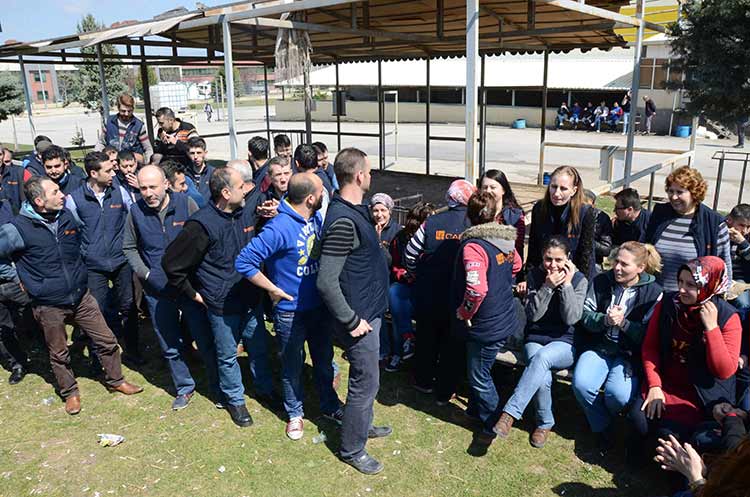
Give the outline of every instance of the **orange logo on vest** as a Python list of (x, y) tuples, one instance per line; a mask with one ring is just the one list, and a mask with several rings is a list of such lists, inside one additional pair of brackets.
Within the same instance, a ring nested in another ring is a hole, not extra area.
[(246, 233), (247, 233), (254, 230), (254, 226), (249, 226), (244, 228), (243, 227), (243, 232)]

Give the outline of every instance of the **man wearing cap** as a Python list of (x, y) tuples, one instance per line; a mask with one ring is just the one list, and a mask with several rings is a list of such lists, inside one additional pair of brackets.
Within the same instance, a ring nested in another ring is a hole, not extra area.
[(464, 180), (455, 180), (449, 187), (446, 198), (449, 207), (447, 211), (428, 217), (409, 242), (405, 254), (407, 272), (416, 279), (415, 294), (415, 309), (418, 337), (414, 388), (422, 393), (431, 394), (435, 391), (439, 405), (447, 403), (455, 392), (462, 370), (459, 351), (464, 349), (463, 345), (455, 344), (450, 333), (451, 311), (449, 292), (455, 258), (459, 248), (461, 235), (471, 224), (466, 215), (468, 200), (476, 190), (472, 184)]

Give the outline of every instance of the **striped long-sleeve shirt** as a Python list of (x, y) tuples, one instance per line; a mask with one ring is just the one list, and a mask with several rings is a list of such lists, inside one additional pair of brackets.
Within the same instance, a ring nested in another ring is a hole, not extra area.
[[(665, 228), (655, 246), (662, 258), (662, 270), (657, 281), (663, 286), (665, 292), (678, 290), (677, 280), (679, 268), (688, 261), (697, 257), (697, 251), (692, 237), (689, 233), (689, 229), (693, 216), (676, 218)], [(725, 223), (721, 223), (717, 236), (717, 256), (723, 259), (727, 267), (727, 275), (732, 280), (732, 262), (728, 228)]]
[(743, 270), (743, 261), (750, 261), (750, 242), (746, 239), (740, 244), (731, 243), (730, 251), (731, 251), (733, 279), (736, 281), (750, 283), (750, 274), (746, 274)]
[(410, 276), (414, 276), (416, 272), (417, 263), (419, 259), (424, 252), (425, 248), (425, 224), (423, 223), (418, 229), (409, 242), (406, 248), (404, 256), (405, 261), (405, 265), (407, 272)]

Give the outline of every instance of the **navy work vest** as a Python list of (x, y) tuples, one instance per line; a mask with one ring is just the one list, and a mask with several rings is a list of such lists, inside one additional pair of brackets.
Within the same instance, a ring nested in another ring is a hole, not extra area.
[(82, 222), (81, 231), (81, 253), (88, 269), (93, 271), (106, 272), (114, 271), (126, 263), (122, 247), (124, 227), (128, 211), (123, 199), (120, 188), (116, 186), (107, 188), (101, 205), (87, 183), (84, 183), (70, 194), (75, 203), (78, 216)]
[[(709, 256), (717, 256), (717, 240), (720, 224), (725, 220), (716, 212), (703, 204), (699, 204), (694, 214), (688, 231), (694, 243), (698, 257)], [(643, 242), (655, 245), (668, 225), (679, 216), (669, 203), (663, 203), (655, 206), (642, 240)]]
[(453, 273), (454, 261), (459, 250), (461, 234), (472, 225), (466, 216), (466, 206), (458, 206), (441, 213), (428, 217), (425, 224), (424, 252), (417, 263), (416, 296), (416, 304), (420, 312), (434, 312), (445, 314), (450, 313), (450, 286)]
[(119, 134), (118, 115), (116, 114), (108, 117), (105, 129), (106, 135), (105, 140), (108, 145), (113, 147), (119, 151), (131, 151), (135, 153), (144, 154), (144, 149), (139, 137), (144, 125), (142, 121), (134, 116), (127, 125), (125, 134), (121, 142)]
[(345, 218), (353, 222), (359, 241), (359, 247), (348, 255), (339, 279), (343, 294), (347, 302), (359, 317), (369, 322), (382, 316), (387, 309), (388, 301), (389, 274), (385, 255), (371, 220), (368, 208), (363, 205), (354, 205), (335, 194), (329, 205), (322, 232), (324, 239), (330, 226), (338, 219)]
[(20, 166), (14, 165), (4, 166), (0, 179), (0, 197), (9, 201), (14, 214), (18, 213), (25, 198), (24, 197), (23, 187), (24, 183), (23, 179), (24, 173), (24, 169)]
[[(458, 253), (454, 263), (454, 274), (452, 282), (451, 294), (452, 300), (451, 310), (454, 329), (458, 336), (466, 337), (474, 341), (482, 343), (494, 343), (505, 340), (518, 327), (516, 309), (513, 300), (512, 284), (513, 280), (512, 272), (514, 257), (514, 251), (503, 253), (493, 244), (486, 240), (475, 238), (470, 238), (461, 242)], [(471, 320), (472, 327), (468, 327), (465, 321), (458, 320), (455, 315), (455, 311), (462, 303), (466, 287), (466, 273), (462, 256), (464, 248), (470, 243), (474, 243), (482, 247), (488, 258), (487, 276), (488, 293)]]
[(149, 295), (166, 296), (170, 294), (168, 290), (167, 279), (161, 264), (163, 255), (166, 248), (176, 237), (189, 217), (188, 198), (186, 194), (178, 192), (170, 192), (163, 224), (157, 211), (147, 205), (143, 199), (138, 200), (131, 208), (131, 215), (137, 237), (138, 251), (143, 261), (149, 268), (149, 274), (144, 286), (145, 290)]
[(56, 233), (53, 233), (44, 221), (24, 215), (17, 216), (10, 222), (17, 228), (26, 248), (13, 256), (18, 274), (26, 290), (35, 304), (54, 306), (74, 306), (78, 304), (87, 290), (87, 271), (81, 255), (81, 236), (80, 229), (70, 211), (63, 209), (57, 219)]
[[(717, 403), (727, 402), (735, 406), (736, 396), (736, 374), (726, 379), (721, 379), (712, 375), (707, 366), (706, 349), (703, 333), (699, 333), (691, 343), (687, 359), (690, 378), (703, 405), (706, 409), (706, 414), (710, 416), (712, 407)], [(672, 342), (672, 327), (676, 319), (677, 307), (674, 301), (675, 292), (664, 293), (659, 321), (660, 356), (662, 365), (666, 364), (673, 359), (671, 354)], [(727, 321), (736, 313), (736, 309), (721, 298), (714, 296), (711, 300), (716, 306), (718, 310), (718, 321), (719, 328), (723, 329)]]
[(334, 192), (334, 188), (332, 183), (329, 177), (324, 170), (319, 168), (314, 173), (320, 178), (322, 182), (324, 187), (331, 198)]
[[(544, 315), (537, 322), (528, 321), (526, 329), (526, 342), (533, 342), (545, 345), (553, 341), (560, 341), (572, 344), (574, 343), (575, 330), (575, 325), (568, 325), (562, 320), (560, 291), (555, 290)], [(539, 283), (539, 288), (541, 288), (546, 278), (546, 274), (544, 270), (536, 267), (531, 270), (535, 272), (535, 281)], [(575, 288), (581, 280), (585, 278), (581, 271), (576, 271), (571, 283)]]
[(215, 168), (205, 163), (205, 167), (202, 173), (198, 173), (191, 168), (193, 167), (187, 168), (186, 173), (193, 181), (197, 190), (205, 200), (207, 204), (211, 202), (210, 183), (210, 179)]
[(250, 241), (254, 234), (256, 216), (254, 210), (241, 208), (231, 213), (222, 212), (212, 203), (198, 210), (190, 219), (201, 224), (209, 236), (209, 247), (195, 274), (195, 288), (202, 296), (207, 306), (213, 313), (222, 315), (235, 314), (242, 314), (257, 304), (259, 297), (259, 290), (235, 270), (235, 261), (240, 252)]

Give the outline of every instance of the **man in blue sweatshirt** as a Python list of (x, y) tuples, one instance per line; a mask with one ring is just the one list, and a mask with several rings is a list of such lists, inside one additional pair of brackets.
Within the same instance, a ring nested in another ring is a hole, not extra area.
[[(286, 198), (280, 202), (278, 213), (241, 252), (236, 261), (236, 270), (258, 287), (268, 292), (274, 304), (274, 326), (279, 343), (279, 353), (282, 363), (282, 379), (284, 407), (289, 418), (285, 432), (292, 441), (303, 437), (303, 388), (301, 375), (304, 362), (304, 342), (307, 340), (313, 364), (313, 372), (320, 400), (320, 408), (324, 416), (335, 421), (340, 421), (343, 415), (340, 402), (332, 386), (333, 374), (332, 364), (333, 350), (331, 334), (332, 320), (317, 291), (316, 283), (319, 266), (319, 242), (322, 219), (319, 212), (323, 197), (323, 183), (314, 173), (299, 173), (291, 177)], [(261, 264), (265, 265), (265, 275), (261, 270)]]

